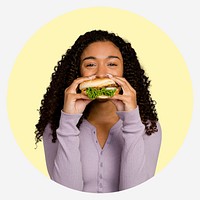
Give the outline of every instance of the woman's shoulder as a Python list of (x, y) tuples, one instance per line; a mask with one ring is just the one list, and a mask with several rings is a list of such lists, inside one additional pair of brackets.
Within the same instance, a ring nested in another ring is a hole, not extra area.
[(51, 125), (52, 124), (48, 123), (45, 128), (43, 134), (43, 138), (46, 137), (47, 137), (51, 136), (52, 132)]
[(158, 120), (157, 122), (156, 122), (157, 130), (157, 131), (152, 133), (151, 135), (144, 134), (144, 135), (143, 137), (145, 142), (151, 146), (157, 145), (155, 146), (160, 146), (162, 138), (162, 131), (161, 126)]

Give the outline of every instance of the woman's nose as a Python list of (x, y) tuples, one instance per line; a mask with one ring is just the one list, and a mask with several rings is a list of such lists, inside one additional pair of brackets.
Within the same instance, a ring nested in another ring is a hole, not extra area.
[(106, 76), (107, 76), (108, 72), (106, 67), (104, 66), (99, 66), (97, 70), (95, 76), (96, 74), (96, 77), (102, 78)]

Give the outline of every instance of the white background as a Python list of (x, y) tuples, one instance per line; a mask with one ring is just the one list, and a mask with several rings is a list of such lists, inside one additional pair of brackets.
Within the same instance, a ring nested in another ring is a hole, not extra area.
[[(0, 2), (0, 96), (1, 100), (0, 105), (0, 189), (0, 195), (5, 199), (9, 199), (13, 198), (22, 200), (29, 199), (29, 200), (46, 198), (51, 199), (67, 199), (70, 197), (74, 199), (137, 199), (168, 199), (199, 199), (200, 162), (200, 132), (199, 128), (200, 94), (199, 88), (200, 84), (199, 71), (200, 65), (199, 56), (200, 38), (199, 22), (200, 16), (198, 0), (167, 0), (169, 1), (149, 0), (132, 1), (128, 0), (103, 0), (99, 1), (95, 0), (75, 0), (71, 1), (67, 0), (37, 0), (33, 1), (13, 0), (8, 0)], [(128, 191), (103, 195), (93, 194), (87, 194), (70, 190), (51, 181), (32, 166), (23, 154), (16, 142), (10, 128), (6, 108), (6, 100), (9, 75), (15, 62), (15, 60), (28, 39), (39, 29), (48, 22), (58, 16), (67, 12), (81, 8), (93, 7), (96, 6), (107, 6), (129, 10), (146, 18), (162, 29), (172, 40), (179, 50), (184, 58), (188, 67), (193, 82), (194, 98), (194, 108), (192, 120), (188, 134), (183, 145), (175, 157), (165, 169), (155, 177), (149, 181)]]

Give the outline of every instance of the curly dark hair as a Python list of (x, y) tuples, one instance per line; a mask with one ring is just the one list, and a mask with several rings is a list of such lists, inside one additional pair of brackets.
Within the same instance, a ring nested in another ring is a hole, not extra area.
[[(146, 134), (149, 135), (157, 131), (156, 121), (158, 121), (157, 114), (155, 107), (156, 102), (153, 100), (149, 91), (150, 82), (149, 77), (147, 77), (138, 60), (135, 50), (131, 46), (131, 44), (115, 34), (100, 30), (93, 30), (82, 35), (77, 39), (72, 47), (63, 55), (61, 60), (57, 64), (52, 75), (50, 84), (46, 91), (43, 98), (39, 112), (40, 115), (39, 120), (36, 126), (35, 136), (36, 144), (41, 140), (43, 133), (47, 124), (50, 124), (52, 132), (52, 142), (56, 142), (56, 129), (58, 128), (59, 124), (60, 117), (64, 102), (64, 92), (67, 87), (70, 86), (75, 79), (81, 76), (80, 73), (80, 58), (83, 51), (88, 45), (94, 42), (103, 41), (110, 41), (116, 45), (119, 49), (123, 57), (124, 71), (123, 77), (127, 78), (126, 79), (136, 91), (137, 95), (137, 102), (142, 122), (145, 126)], [(78, 129), (83, 119), (83, 118), (87, 118), (90, 103), (86, 108), (81, 119), (79, 121), (77, 125)]]

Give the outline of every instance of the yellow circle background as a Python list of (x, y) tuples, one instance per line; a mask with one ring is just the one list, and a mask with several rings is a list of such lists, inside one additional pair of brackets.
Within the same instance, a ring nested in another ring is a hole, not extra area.
[(49, 84), (51, 75), (55, 66), (67, 49), (71, 47), (79, 35), (94, 29), (103, 29), (117, 34), (130, 42), (136, 51), (141, 64), (152, 81), (150, 90), (153, 98), (157, 101), (157, 110), (162, 129), (162, 143), (156, 173), (160, 172), (174, 157), (183, 143), (189, 128), (192, 113), (193, 101), (192, 86), (190, 76), (183, 58), (174, 44), (166, 34), (154, 24), (142, 17), (131, 12), (119, 9), (107, 7), (95, 7), (76, 10), (58, 17), (42, 27), (29, 39), (18, 56), (10, 76), (8, 89), (7, 106), (11, 128), (18, 144), (25, 155), (32, 164), (45, 175), (48, 175), (46, 168), (42, 142), (36, 150), (34, 137), (35, 125), (39, 118), (39, 114), (37, 110)]

